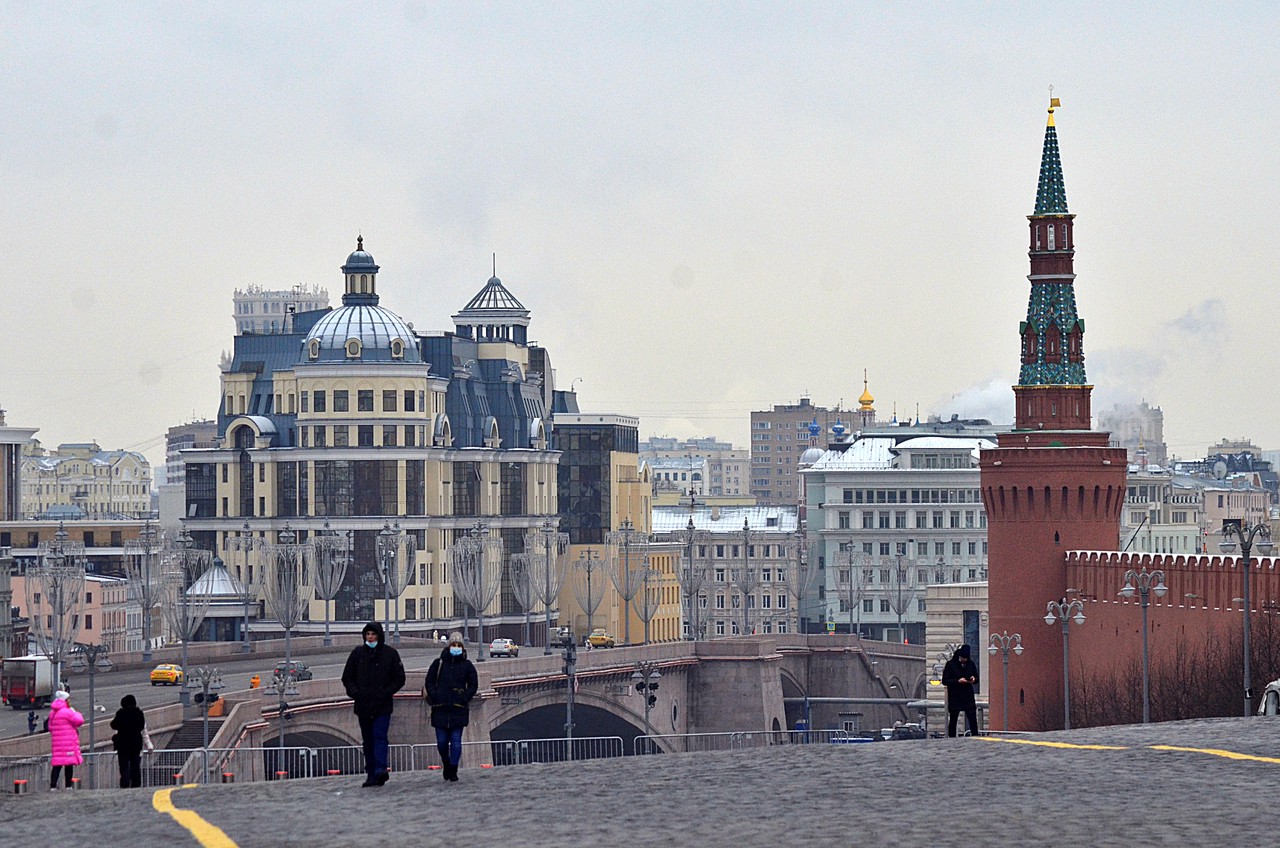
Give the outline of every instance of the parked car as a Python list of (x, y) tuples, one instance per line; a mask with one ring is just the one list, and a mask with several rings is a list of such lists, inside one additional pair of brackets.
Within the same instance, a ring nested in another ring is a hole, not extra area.
[(177, 685), (182, 683), (185, 676), (183, 668), (179, 665), (173, 664), (159, 664), (150, 672), (150, 682), (153, 687), (162, 683), (166, 685)]
[(292, 679), (296, 681), (304, 681), (313, 679), (313, 674), (308, 666), (297, 661), (292, 661), (288, 663), (281, 661), (276, 664), (272, 675), (277, 677), (285, 675), (287, 670), (292, 675)]
[(507, 638), (497, 638), (490, 643), (489, 650), (490, 656), (495, 656), (514, 657), (518, 656), (519, 650), (518, 644), (511, 639)]
[(615, 639), (603, 628), (594, 628), (588, 639), (588, 643), (591, 648), (611, 648), (615, 646)]

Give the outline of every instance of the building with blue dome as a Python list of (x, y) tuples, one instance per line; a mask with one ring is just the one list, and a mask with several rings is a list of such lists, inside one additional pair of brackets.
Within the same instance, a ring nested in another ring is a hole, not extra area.
[[(217, 447), (183, 452), (187, 488), (185, 524), (198, 544), (220, 555), (236, 579), (253, 579), (256, 546), (275, 543), (286, 526), (304, 539), (326, 530), (350, 535), (353, 559), (334, 604), (334, 619), (354, 627), (373, 618), (388, 620), (377, 550), (379, 534), (395, 525), (413, 537), (409, 583), (397, 606), (407, 632), (455, 628), (464, 617), (447, 576), (453, 538), (482, 524), (508, 554), (524, 550), (524, 533), (557, 520), (557, 451), (550, 449), (552, 411), (577, 412), (572, 393), (556, 391), (548, 351), (528, 341), (529, 313), (494, 275), (455, 316), (453, 330), (424, 333), (380, 302), (377, 264), (360, 239), (341, 267), (344, 291), (341, 307), (296, 313), (288, 332), (237, 335), (222, 374)], [(486, 614), (490, 621), (524, 619), (507, 578)], [(314, 600), (302, 631), (323, 627), (324, 606)], [(267, 620), (252, 627), (265, 633), (280, 629)]]

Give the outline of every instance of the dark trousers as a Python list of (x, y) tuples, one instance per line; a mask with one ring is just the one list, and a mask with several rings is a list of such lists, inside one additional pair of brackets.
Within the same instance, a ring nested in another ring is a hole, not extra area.
[(970, 735), (978, 735), (979, 730), (977, 722), (975, 706), (970, 706), (963, 709), (955, 708), (949, 708), (948, 737), (957, 737), (957, 730), (958, 716), (962, 710), (966, 717), (967, 727)]
[(459, 727), (450, 729), (435, 727), (438, 750), (440, 754), (442, 765), (447, 764), (455, 767), (459, 765), (462, 753), (462, 744), (463, 728)]
[(372, 717), (358, 716), (362, 738), (367, 776), (371, 777), (388, 772), (388, 734), (391, 715), (387, 714)]
[(123, 752), (118, 752), (119, 782), (119, 788), (140, 788), (142, 784), (141, 777), (141, 754), (130, 754)]
[(58, 765), (54, 765), (51, 772), (50, 789), (56, 788), (60, 772), (65, 768), (65, 786), (71, 789), (73, 782), (73, 772), (74, 766), (70, 765), (62, 766)]

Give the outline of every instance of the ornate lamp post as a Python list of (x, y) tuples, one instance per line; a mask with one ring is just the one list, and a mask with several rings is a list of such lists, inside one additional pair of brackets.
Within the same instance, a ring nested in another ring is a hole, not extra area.
[(603, 600), (607, 579), (599, 573), (605, 565), (593, 549), (589, 548), (580, 553), (579, 559), (574, 563), (574, 574), (573, 587), (575, 598), (587, 617), (587, 630), (588, 636), (593, 628), (593, 615)]
[(150, 663), (152, 659), (152, 643), (154, 638), (153, 611), (160, 605), (163, 595), (163, 583), (159, 560), (160, 548), (158, 530), (147, 520), (135, 539), (125, 540), (125, 557), (131, 597), (139, 602), (141, 607), (143, 636), (143, 663)]
[(216, 668), (200, 667), (192, 670), (191, 677), (201, 690), (195, 697), (197, 703), (200, 707), (202, 714), (204, 759), (204, 783), (209, 784), (209, 712), (213, 704), (218, 701), (220, 697), (216, 692), (224, 688), (220, 670)]
[(634, 604), (636, 613), (643, 624), (643, 644), (647, 645), (650, 640), (650, 624), (659, 611), (661, 604), (661, 590), (659, 586), (651, 585), (651, 581), (659, 572), (651, 567), (647, 554), (641, 574), (641, 587)]
[(28, 570), (25, 589), (32, 634), (39, 648), (51, 661), (54, 685), (60, 687), (62, 683), (62, 665), (76, 641), (82, 618), (80, 614), (85, 596), (86, 562), (83, 543), (68, 541), (68, 534), (61, 522), (53, 540), (40, 543), (37, 550), (40, 565)]
[(991, 634), (988, 651), (991, 656), (995, 656), (998, 652), (1002, 654), (1003, 664), (1003, 672), (1002, 676), (1003, 690), (1002, 713), (1004, 730), (1008, 731), (1008, 672), (1009, 654), (1011, 650), (1015, 655), (1020, 656), (1024, 651), (1020, 634), (1008, 634), (1006, 630), (999, 634)]
[(1249, 525), (1246, 519), (1223, 519), (1223, 538), (1219, 545), (1221, 551), (1225, 554), (1234, 554), (1237, 539), (1241, 547), (1243, 586), (1243, 672), (1244, 694), (1244, 716), (1250, 716), (1252, 708), (1251, 672), (1251, 637), (1250, 620), (1251, 608), (1250, 566), (1251, 550), (1256, 541), (1260, 555), (1269, 555), (1273, 548), (1270, 526), (1262, 524)]
[(163, 552), (165, 590), (163, 608), (167, 622), (172, 632), (180, 639), (182, 647), (182, 683), (179, 702), (185, 706), (190, 704), (190, 693), (186, 669), (189, 642), (194, 639), (205, 619), (211, 599), (208, 584), (200, 592), (195, 585), (212, 567), (212, 552), (194, 547), (194, 541), (185, 527), (177, 538), (167, 545)]
[(266, 601), (273, 615), (284, 630), (285, 642), (285, 663), (282, 675), (283, 685), (277, 684), (281, 715), (280, 747), (284, 747), (284, 714), (286, 707), (283, 699), (286, 690), (292, 685), (295, 675), (291, 652), (291, 632), (302, 618), (310, 599), (309, 573), (314, 549), (310, 542), (298, 542), (297, 533), (287, 523), (277, 535), (277, 542), (266, 546), (269, 566), (263, 585)]
[(1140, 572), (1128, 570), (1125, 575), (1125, 585), (1119, 594), (1126, 598), (1132, 598), (1136, 591), (1139, 595), (1142, 613), (1143, 689), (1143, 723), (1149, 723), (1149, 664), (1148, 641), (1148, 608), (1150, 603), (1149, 596), (1153, 591), (1157, 598), (1165, 596), (1167, 588), (1164, 584), (1164, 572), (1160, 570), (1149, 572), (1145, 568)]
[(70, 660), (70, 668), (78, 673), (87, 672), (89, 680), (89, 706), (87, 719), (89, 738), (89, 750), (94, 756), (89, 769), (89, 788), (96, 788), (96, 777), (97, 765), (95, 729), (98, 710), (95, 691), (95, 676), (98, 671), (107, 672), (113, 669), (106, 646), (99, 644), (94, 645), (79, 643), (72, 649)]
[(323, 643), (326, 648), (333, 645), (330, 629), (331, 605), (341, 588), (350, 564), (351, 552), (351, 532), (340, 533), (331, 529), (327, 519), (323, 528), (314, 538), (315, 552), (314, 582), (316, 595), (323, 602), (325, 611), (325, 633)]
[(501, 538), (495, 535), (481, 523), (477, 523), (468, 533), (456, 539), (451, 550), (451, 572), (455, 592), (466, 603), (475, 608), (477, 615), (477, 662), (486, 661), (483, 622), (485, 611), (494, 599), (501, 584), (503, 546)]
[(523, 645), (531, 648), (531, 613), (536, 600), (532, 579), (530, 556), (524, 553), (510, 555), (508, 566), (510, 572), (513, 595), (523, 611), (525, 620)]
[(686, 609), (687, 640), (696, 641), (701, 637), (701, 594), (708, 578), (708, 570), (705, 557), (697, 555), (699, 551), (704, 551), (710, 542), (710, 535), (708, 531), (696, 529), (692, 515), (678, 540), (686, 549), (679, 575), (680, 587)]
[(394, 615), (394, 644), (400, 645), (399, 598), (406, 588), (414, 565), (414, 554), (416, 550), (416, 538), (403, 530), (397, 521), (395, 524), (385, 523), (377, 538), (377, 552), (384, 585), (384, 629), (390, 634), (392, 621), (388, 617)]
[(609, 532), (606, 536), (612, 581), (623, 603), (624, 644), (631, 644), (629, 628), (631, 616), (631, 601), (642, 588), (649, 541), (648, 535), (636, 530), (630, 519), (625, 519), (618, 530)]
[[(250, 606), (258, 600), (259, 584), (255, 577), (253, 561), (255, 551), (263, 548), (263, 540), (253, 535), (249, 522), (245, 521), (242, 528), (231, 540), (231, 548), (243, 554), (241, 569), (237, 579), (234, 584), (237, 588), (237, 593), (243, 606), (242, 643), (241, 653), (249, 653), (251, 649), (249, 626)], [(261, 568), (257, 576), (261, 578)]]
[(548, 518), (539, 529), (528, 531), (525, 535), (525, 550), (535, 557), (531, 573), (537, 598), (544, 606), (546, 618), (546, 631), (544, 655), (550, 655), (552, 646), (552, 605), (556, 603), (567, 573), (566, 555), (569, 545), (569, 536), (565, 533), (558, 533), (554, 524)]
[(754, 599), (753, 592), (758, 584), (758, 571), (750, 566), (751, 539), (753, 535), (748, 519), (744, 518), (742, 530), (742, 568), (736, 571), (736, 577), (734, 581), (742, 597), (742, 634), (747, 636), (750, 632), (750, 613)]
[(1072, 620), (1078, 625), (1082, 625), (1086, 619), (1083, 613), (1083, 604), (1079, 599), (1068, 602), (1065, 598), (1060, 601), (1050, 601), (1047, 605), (1047, 610), (1044, 620), (1048, 626), (1060, 622), (1062, 630), (1063, 650), (1064, 710), (1064, 729), (1070, 730), (1069, 638), (1069, 624)]
[(796, 530), (791, 540), (791, 548), (788, 552), (786, 571), (786, 590), (792, 601), (795, 611), (795, 623), (794, 632), (798, 634), (802, 632), (802, 624), (801, 607), (816, 581), (817, 569), (809, 562), (805, 529), (803, 525)]

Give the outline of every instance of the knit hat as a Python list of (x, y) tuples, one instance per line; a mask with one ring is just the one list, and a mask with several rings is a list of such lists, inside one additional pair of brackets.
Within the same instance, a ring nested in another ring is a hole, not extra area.
[(967, 643), (960, 646), (958, 653), (958, 657), (965, 659), (970, 659), (970, 647)]
[(70, 699), (70, 694), (67, 690), (60, 689), (55, 692), (54, 700), (61, 700), (66, 701)]
[(448, 644), (454, 644), (465, 645), (461, 632), (455, 631), (448, 636)]

